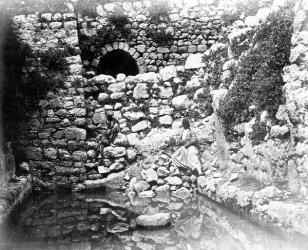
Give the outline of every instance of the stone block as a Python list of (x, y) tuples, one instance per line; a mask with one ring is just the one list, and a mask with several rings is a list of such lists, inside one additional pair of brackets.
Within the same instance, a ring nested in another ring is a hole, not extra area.
[(72, 158), (74, 161), (81, 161), (85, 162), (87, 159), (87, 153), (83, 151), (75, 151), (74, 153), (73, 151)]
[(64, 130), (64, 134), (66, 138), (66, 139), (71, 140), (85, 140), (86, 138), (86, 131), (85, 129), (77, 128), (67, 128)]
[(167, 126), (171, 126), (173, 121), (172, 117), (169, 115), (164, 115), (166, 116), (159, 117), (159, 124)]
[(126, 148), (124, 147), (116, 147), (110, 146), (105, 148), (104, 147), (103, 153), (105, 157), (118, 158), (126, 155)]
[(178, 96), (172, 99), (172, 105), (177, 109), (186, 109), (190, 106), (190, 102), (187, 96), (185, 95), (182, 95)]
[(54, 160), (57, 158), (57, 150), (54, 148), (46, 148), (48, 149), (44, 149), (44, 155), (47, 159)]
[(134, 89), (133, 93), (133, 97), (136, 99), (144, 99), (149, 97), (148, 88), (146, 84), (144, 83), (139, 83), (139, 85), (138, 83)]
[(159, 73), (162, 80), (165, 81), (166, 81), (172, 78), (177, 76), (177, 74), (176, 67), (173, 65), (169, 65), (171, 66), (168, 66), (164, 68), (160, 69)]
[(146, 120), (144, 120), (137, 123), (137, 124), (132, 127), (132, 132), (139, 132), (144, 130), (150, 128), (150, 122)]

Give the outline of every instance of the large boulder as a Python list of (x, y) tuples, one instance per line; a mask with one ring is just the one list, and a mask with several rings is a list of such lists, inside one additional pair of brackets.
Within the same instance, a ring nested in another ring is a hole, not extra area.
[(166, 226), (170, 224), (170, 218), (171, 220), (170, 213), (155, 213), (157, 214), (145, 215), (141, 215), (136, 218), (136, 225), (139, 226), (149, 228)]
[(185, 95), (179, 95), (181, 96), (174, 97), (172, 100), (172, 105), (177, 109), (186, 109), (190, 106), (190, 102), (188, 97)]

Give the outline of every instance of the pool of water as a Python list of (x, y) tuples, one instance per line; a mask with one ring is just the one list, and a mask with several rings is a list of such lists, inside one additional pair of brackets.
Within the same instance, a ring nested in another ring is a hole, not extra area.
[[(125, 250), (136, 249), (146, 250), (157, 249), (175, 250), (179, 249), (192, 250), (205, 249), (238, 250), (245, 249), (249, 250), (256, 249), (308, 249), (308, 239), (301, 236), (279, 233), (256, 225), (203, 197), (197, 195), (185, 200), (178, 199), (171, 197), (151, 198), (135, 198), (129, 199), (118, 192), (105, 192), (92, 194), (57, 194), (33, 196), (14, 212), (8, 221), (1, 227), (0, 250), (9, 250), (25, 249), (38, 250), (67, 250), (102, 250), (121, 249)], [(171, 225), (165, 228), (147, 230), (136, 227), (135, 217), (141, 214), (153, 214), (159, 212), (170, 212), (172, 219)]]

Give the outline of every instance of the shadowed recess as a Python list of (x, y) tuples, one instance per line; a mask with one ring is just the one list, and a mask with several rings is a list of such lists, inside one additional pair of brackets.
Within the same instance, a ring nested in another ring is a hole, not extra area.
[(138, 66), (136, 62), (132, 56), (129, 53), (122, 50), (114, 50), (110, 52), (109, 52), (104, 56), (100, 60), (97, 73), (100, 74), (110, 75), (114, 77), (116, 77), (116, 75), (120, 73), (124, 73), (126, 76), (131, 75), (137, 75), (139, 72)]

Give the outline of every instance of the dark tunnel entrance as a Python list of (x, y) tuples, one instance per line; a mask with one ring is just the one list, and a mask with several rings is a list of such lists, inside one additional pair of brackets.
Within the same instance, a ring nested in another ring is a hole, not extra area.
[(139, 72), (138, 66), (136, 62), (132, 56), (127, 52), (122, 50), (114, 50), (110, 52), (109, 52), (104, 56), (101, 59), (99, 63), (97, 73), (100, 74), (110, 75), (114, 77), (116, 77), (116, 75), (120, 73), (124, 73), (126, 76), (131, 75), (137, 75)]

